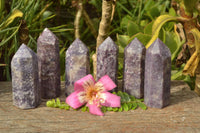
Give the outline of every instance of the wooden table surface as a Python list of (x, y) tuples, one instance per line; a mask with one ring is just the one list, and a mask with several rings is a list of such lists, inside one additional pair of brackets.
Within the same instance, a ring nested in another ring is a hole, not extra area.
[[(143, 133), (141, 132), (150, 133), (172, 133), (176, 132), (181, 133), (196, 133), (200, 132), (200, 98), (195, 92), (191, 91), (187, 85), (183, 82), (179, 81), (173, 81), (171, 85), (171, 94), (170, 105), (162, 109), (158, 109), (148, 108), (146, 111), (139, 108), (133, 111), (123, 112), (106, 112), (104, 117), (94, 116), (87, 112), (75, 111), (68, 111), (55, 108), (50, 108), (45, 106), (46, 100), (42, 100), (41, 104), (38, 108), (26, 110), (22, 110), (15, 107), (12, 103), (12, 89), (11, 82), (0, 82), (0, 133), (7, 133), (11, 132), (15, 133), (28, 132), (38, 132), (47, 133), (51, 132), (60, 133), (69, 133), (80, 132), (85, 133), (89, 132), (94, 133), (98, 132), (103, 133), (107, 132), (110, 133), (122, 133), (126, 132)], [(60, 98), (63, 102), (65, 99), (64, 92)], [(62, 90), (64, 90), (64, 85), (62, 82)]]

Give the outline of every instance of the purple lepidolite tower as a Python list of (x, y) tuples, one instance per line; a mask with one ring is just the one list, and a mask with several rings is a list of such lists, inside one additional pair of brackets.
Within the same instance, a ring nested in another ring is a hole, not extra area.
[[(117, 77), (118, 61), (118, 47), (110, 37), (106, 38), (103, 43), (98, 47), (97, 52), (97, 82), (102, 76), (107, 75), (114, 81), (117, 86)], [(115, 88), (114, 91), (117, 91), (117, 88)]]
[(41, 35), (39, 37), (37, 41), (37, 53), (38, 57), (39, 75), (39, 79), (41, 92), (42, 98), (48, 99), (51, 98), (55, 98), (59, 96), (61, 91), (60, 84), (60, 66), (59, 47), (59, 42), (56, 36), (47, 28), (45, 28)]
[(144, 95), (144, 77), (145, 61), (145, 57), (146, 49), (142, 43), (136, 38), (125, 48), (124, 53), (124, 68), (123, 85), (123, 90), (129, 94), (134, 96), (137, 98), (142, 98)]
[(76, 39), (70, 46), (66, 52), (66, 61), (65, 74), (66, 78), (65, 91), (65, 95), (67, 96), (73, 92), (74, 90), (74, 83), (78, 80), (82, 78), (90, 73), (90, 63), (89, 54), (89, 50), (86, 46), (80, 39)]
[(147, 49), (146, 53), (145, 66), (145, 78), (144, 97), (144, 101), (147, 106), (155, 108), (162, 108), (168, 105), (170, 101), (170, 89), (171, 65), (171, 54), (169, 48), (159, 39), (158, 39)]
[(41, 99), (39, 87), (38, 70), (38, 64), (37, 55), (29, 48), (24, 44), (22, 44), (16, 53), (13, 57), (11, 62), (12, 76), (12, 82), (13, 100), (13, 104), (18, 107), (22, 109), (26, 109), (33, 108), (37, 107), (40, 103)]

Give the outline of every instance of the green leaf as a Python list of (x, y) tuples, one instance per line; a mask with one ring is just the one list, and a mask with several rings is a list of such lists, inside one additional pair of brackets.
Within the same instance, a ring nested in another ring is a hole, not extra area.
[(118, 45), (124, 48), (128, 45), (128, 40), (129, 42), (130, 37), (126, 35), (118, 35), (117, 33), (117, 41)]
[(43, 14), (42, 18), (45, 19), (53, 14), (51, 11), (45, 11)]
[(46, 6), (41, 10), (40, 11), (32, 21), (33, 22), (37, 21), (43, 14), (46, 10), (47, 8), (53, 4), (53, 2), (49, 2), (51, 3), (46, 4)]
[(52, 102), (55, 106), (56, 102), (55, 99), (52, 99)]
[(112, 107), (107, 107), (107, 111), (112, 111)]
[(144, 34), (147, 34), (152, 35), (152, 28), (154, 21), (151, 22), (145, 26), (144, 30)]
[(86, 108), (87, 112), (89, 112), (89, 108), (87, 106)]
[(118, 96), (122, 96), (123, 98), (123, 92), (122, 91), (118, 91), (117, 94)]
[(46, 104), (47, 107), (54, 107), (53, 102), (51, 101), (47, 101)]
[(119, 91), (118, 90), (117, 95), (121, 97), (121, 103), (122, 103), (126, 101), (124, 97), (123, 92)]
[(171, 7), (169, 10), (169, 15), (174, 16), (176, 16), (177, 15), (175, 10), (173, 10), (175, 9)]
[(58, 98), (56, 98), (56, 103), (58, 106), (62, 103), (60, 103), (60, 99)]
[(113, 108), (113, 111), (116, 112), (120, 109), (117, 108)]
[(68, 110), (70, 109), (70, 106), (64, 106), (66, 107), (63, 109)]
[(128, 109), (129, 111), (132, 107), (132, 103), (128, 102), (130, 103), (127, 103), (128, 107)]
[(138, 106), (144, 110), (148, 109), (147, 108), (147, 107), (144, 103), (140, 102), (136, 103), (138, 104)]
[(125, 11), (128, 15), (133, 16), (132, 12), (131, 12), (123, 5), (119, 2), (116, 2), (117, 6), (118, 6)]
[(127, 30), (127, 26), (129, 21), (132, 21), (132, 19), (129, 15), (125, 15), (127, 16), (123, 17), (120, 23), (120, 27), (123, 29)]
[(182, 72), (183, 70), (182, 69), (174, 73), (172, 73), (171, 78), (171, 80), (183, 80), (185, 78), (185, 74), (184, 76)]
[(158, 38), (159, 32), (161, 28), (163, 25), (164, 24), (169, 21), (179, 20), (184, 21), (188, 20), (188, 19), (181, 17), (177, 17), (169, 15), (162, 15), (158, 17), (155, 21), (152, 27), (152, 37), (151, 39), (146, 46), (147, 48)]
[(123, 92), (123, 95), (126, 102), (132, 101), (131, 100), (129, 96), (126, 92)]
[(136, 102), (133, 102), (132, 105), (132, 107), (133, 105), (132, 110), (135, 110), (137, 107), (138, 106)]
[(55, 99), (52, 99), (52, 103), (54, 108), (58, 108), (59, 107), (56, 102)]
[(174, 34), (176, 33), (172, 32), (166, 31), (165, 38), (166, 36), (166, 41), (164, 42), (168, 47), (169, 48), (171, 53), (173, 54), (177, 48), (177, 44), (175, 40), (176, 35)]
[(124, 110), (124, 111), (128, 111), (129, 109), (127, 104), (125, 102), (122, 106)]
[(132, 35), (136, 35), (135, 34), (140, 32), (139, 25), (138, 25), (134, 22), (133, 21), (129, 21), (128, 24), (127, 29), (129, 37), (134, 36)]
[(147, 20), (141, 20), (140, 22), (140, 26), (144, 27), (150, 22)]
[(134, 96), (130, 95), (130, 97), (131, 101), (135, 101), (136, 99)]
[(20, 17), (24, 16), (23, 15), (23, 14), (20, 10), (16, 9), (15, 9), (7, 20), (3, 22), (0, 26), (0, 30), (4, 29), (5, 28), (11, 23), (13, 22), (15, 18)]
[(65, 107), (64, 103), (63, 105), (62, 103), (59, 107), (60, 109), (64, 109)]
[(150, 14), (152, 18), (154, 18), (160, 15), (160, 10), (159, 12), (158, 7), (154, 7), (150, 9), (152, 10), (148, 11), (149, 13), (149, 16)]
[(85, 106), (81, 108), (82, 113), (83, 112), (87, 111), (87, 106)]
[(143, 102), (145, 100), (143, 99), (136, 99), (136, 102)]
[(177, 46), (176, 50), (172, 53), (171, 58), (172, 63), (174, 60), (175, 60), (182, 48), (183, 44), (185, 44), (186, 40), (186, 39), (181, 40), (179, 34), (174, 34), (174, 39), (176, 42)]
[(151, 39), (151, 35), (141, 33), (137, 33), (137, 34), (131, 37), (128, 42), (129, 44), (134, 38), (138, 37), (136, 38), (144, 45), (146, 45), (149, 41)]
[(6, 39), (1, 41), (0, 43), (0, 47), (7, 43), (8, 41), (14, 37), (14, 36), (18, 31), (21, 25), (21, 23), (14, 32), (7, 38)]
[(126, 47), (122, 47), (119, 43), (119, 57), (117, 58), (122, 58), (123, 60), (124, 54), (124, 48)]
[(189, 86), (191, 89), (192, 90), (196, 89), (195, 88), (195, 77), (191, 77), (188, 75), (187, 75), (184, 80), (184, 82), (186, 82)]
[(117, 95), (117, 93), (116, 92), (112, 92), (112, 94)]
[(121, 112), (123, 111), (123, 107), (121, 106), (118, 111)]
[(107, 110), (108, 109), (104, 106), (103, 107), (102, 105), (101, 110), (104, 114)]
[(17, 29), (19, 27), (17, 26), (8, 28), (5, 29), (0, 31), (0, 35), (1, 34), (8, 31), (15, 29)]

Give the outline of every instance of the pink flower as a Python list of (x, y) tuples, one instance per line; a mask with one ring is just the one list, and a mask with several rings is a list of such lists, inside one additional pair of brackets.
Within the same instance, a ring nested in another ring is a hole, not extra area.
[(72, 108), (76, 109), (87, 103), (87, 105), (89, 108), (90, 113), (101, 116), (104, 115), (101, 111), (101, 106), (116, 107), (120, 107), (120, 97), (109, 92), (108, 92), (116, 87), (115, 83), (111, 80), (109, 76), (106, 75), (101, 78), (98, 82), (95, 82), (94, 78), (90, 74), (75, 82), (74, 87), (74, 92), (67, 97), (66, 99), (66, 103), (70, 105)]

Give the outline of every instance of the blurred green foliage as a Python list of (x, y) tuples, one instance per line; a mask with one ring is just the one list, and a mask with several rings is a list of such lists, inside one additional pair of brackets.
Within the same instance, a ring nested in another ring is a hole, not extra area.
[[(36, 52), (37, 40), (38, 37), (45, 27), (47, 27), (57, 35), (60, 41), (61, 55), (62, 58), (63, 56), (65, 47), (74, 39), (73, 34), (73, 23), (66, 23), (66, 21), (59, 21), (59, 19), (63, 19), (59, 12), (62, 6), (64, 7), (68, 5), (70, 7), (71, 3), (70, 3), (65, 0), (60, 1), (60, 3), (53, 2), (49, 0), (50, 1), (36, 0), (14, 0), (12, 1), (0, 0), (0, 8), (1, 12), (0, 17), (0, 64), (7, 64), (5, 65), (1, 65), (0, 70), (0, 80), (11, 80), (10, 68), (10, 64), (12, 57), (22, 43), (25, 43)], [(75, 16), (75, 11), (71, 15), (70, 9), (71, 8), (63, 8), (68, 11), (69, 16)], [(61, 58), (62, 70), (64, 70), (63, 64), (63, 59)], [(71, 22), (73, 22), (73, 17), (71, 17)], [(73, 10), (72, 6), (71, 10)]]
[[(0, 80), (11, 80), (10, 68), (10, 64), (12, 57), (19, 47), (24, 38), (30, 48), (36, 51), (36, 45), (38, 37), (45, 27), (47, 27), (56, 34), (60, 42), (60, 52), (61, 74), (61, 80), (65, 79), (64, 73), (65, 69), (65, 52), (69, 46), (74, 40), (74, 21), (76, 13), (76, 0), (60, 0), (56, 1), (46, 0), (11, 0), (13, 1), (0, 0), (0, 12), (1, 10), (0, 19)], [(119, 66), (118, 77), (120, 80), (123, 76), (123, 66), (124, 48), (136, 37), (145, 45), (148, 43), (152, 36), (152, 26), (158, 16), (168, 14), (172, 16), (176, 16), (176, 12), (170, 5), (171, 0), (117, 0), (114, 17), (111, 25), (109, 34), (119, 47)], [(176, 58), (183, 43), (174, 31), (174, 26), (175, 22), (168, 22), (163, 25), (159, 33), (159, 38), (169, 47), (172, 54), (172, 61)], [(97, 32), (101, 16), (101, 4), (102, 0), (83, 0), (84, 9), (88, 14)], [(81, 40), (89, 47), (91, 55), (96, 51), (96, 39), (92, 34), (88, 26), (82, 17), (80, 21)], [(172, 74), (176, 73), (177, 75), (173, 76), (172, 79), (185, 79), (189, 82), (192, 81), (185, 77), (181, 78), (180, 72), (181, 68), (177, 68), (172, 64)], [(19, 14), (13, 17), (16, 11), (24, 15)], [(91, 70), (92, 68), (92, 59), (91, 62)]]

